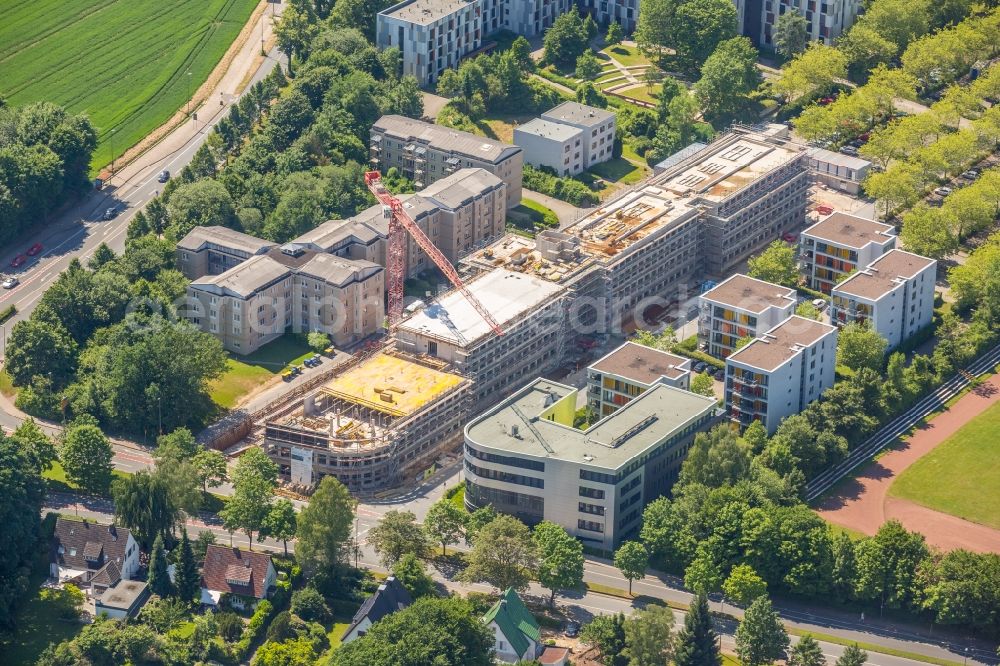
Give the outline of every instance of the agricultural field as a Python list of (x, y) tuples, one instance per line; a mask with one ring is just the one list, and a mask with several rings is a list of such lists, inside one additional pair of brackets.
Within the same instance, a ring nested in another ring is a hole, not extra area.
[(889, 494), (946, 513), (1000, 530), (1000, 515), (996, 508), (1000, 503), (1000, 470), (995, 436), (1000, 429), (1000, 403), (996, 403), (965, 425), (946, 440), (903, 472), (890, 488)]
[(44, 99), (65, 106), (72, 112), (87, 112), (99, 135), (99, 144), (91, 164), (94, 172), (112, 160), (112, 149), (117, 156), (172, 116), (203, 83), (243, 27), (259, 0), (76, 0), (70, 4), (62, 0), (35, 0), (22, 3), (8, 3), (0, 27), (0, 96), (13, 106)]

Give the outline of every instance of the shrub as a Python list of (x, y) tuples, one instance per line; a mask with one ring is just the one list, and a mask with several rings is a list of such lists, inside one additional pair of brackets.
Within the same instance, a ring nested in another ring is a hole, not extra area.
[(328, 618), (329, 614), (329, 609), (323, 597), (315, 588), (308, 586), (300, 590), (293, 592), (291, 600), (291, 609), (294, 614), (306, 621), (317, 621), (321, 622)]
[(0, 324), (4, 323), (15, 315), (17, 311), (16, 307), (12, 304), (0, 311)]
[(219, 634), (225, 641), (232, 642), (238, 640), (242, 634), (244, 629), (244, 625), (242, 619), (235, 613), (228, 611), (224, 611), (216, 614), (216, 620)]
[(539, 169), (524, 164), (522, 182), (524, 187), (565, 201), (576, 206), (584, 206), (595, 205), (598, 201), (598, 197), (584, 184), (571, 178), (557, 176), (550, 169), (544, 168)]
[(78, 618), (80, 613), (80, 608), (84, 601), (84, 595), (77, 586), (70, 584), (66, 584), (61, 588), (46, 588), (41, 590), (40, 597), (43, 602), (53, 605), (59, 618), (67, 620), (73, 620)]

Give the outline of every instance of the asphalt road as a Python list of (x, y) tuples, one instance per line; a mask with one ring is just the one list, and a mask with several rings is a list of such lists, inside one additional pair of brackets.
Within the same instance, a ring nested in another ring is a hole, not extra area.
[[(0, 359), (3, 358), (6, 336), (16, 322), (28, 316), (46, 289), (75, 257), (84, 263), (103, 242), (118, 253), (124, 248), (126, 231), (134, 214), (159, 193), (162, 186), (157, 176), (164, 169), (175, 175), (189, 162), (217, 122), (228, 114), (230, 108), (240, 97), (232, 95), (222, 96), (223, 105), (218, 105), (219, 96), (213, 95), (197, 112), (198, 120), (189, 120), (171, 133), (170, 138), (180, 137), (183, 141), (180, 147), (168, 153), (155, 147), (111, 178), (103, 190), (91, 192), (58, 217), (0, 250), (0, 273), (17, 277), (21, 283), (11, 290), (0, 290), (0, 310), (11, 304), (17, 305), (17, 314), (0, 327)], [(18, 269), (10, 269), (10, 263), (15, 256), (24, 252), (35, 243), (41, 243), (45, 250)], [(251, 85), (262, 79), (271, 71), (282, 56), (274, 48), (250, 80)], [(104, 211), (113, 207), (118, 211), (117, 217), (108, 221), (103, 220)]]
[[(633, 600), (597, 593), (578, 591), (557, 595), (556, 601), (570, 617), (585, 623), (599, 615), (621, 612), (628, 613), (643, 606), (650, 597), (687, 604), (691, 596), (682, 590), (669, 587), (653, 575), (633, 584), (633, 592), (640, 598)], [(828, 618), (780, 609), (787, 626), (808, 631), (836, 635), (845, 639), (876, 643), (892, 648), (917, 652), (935, 657), (956, 660), (963, 658), (958, 652), (928, 643), (919, 643), (903, 638), (895, 639), (869, 633), (862, 629), (838, 626)], [(55, 511), (107, 522), (113, 517), (113, 505), (108, 499), (86, 498), (60, 493), (50, 493), (43, 512)], [(392, 508), (401, 508), (399, 501), (381, 504), (363, 504), (358, 507), (356, 527), (361, 548), (357, 564), (379, 571), (386, 571), (364, 539), (381, 514)], [(429, 505), (445, 491), (444, 480), (448, 486), (459, 479), (458, 467), (421, 488), (404, 506), (422, 517)], [(244, 533), (227, 533), (216, 516), (204, 515), (187, 520), (188, 533), (195, 535), (204, 529), (216, 534), (217, 542), (247, 548), (250, 542)], [(585, 580), (623, 589), (627, 584), (613, 566), (588, 559), (585, 570)], [(453, 580), (453, 572), (432, 568), (430, 573), (443, 588), (464, 593), (471, 591), (490, 592), (488, 585), (459, 583)], [(868, 664), (879, 666), (913, 666), (924, 662), (869, 650)], [(736, 621), (716, 618), (716, 628), (722, 636), (722, 645), (729, 653), (735, 650), (733, 635), (737, 625)], [(831, 663), (842, 654), (844, 646), (820, 640), (820, 646)], [(282, 543), (269, 539), (255, 543), (253, 548), (279, 552), (285, 547)], [(732, 605), (713, 601), (711, 607), (739, 617), (743, 613)], [(548, 592), (533, 582), (527, 593), (539, 600), (547, 600)], [(674, 610), (678, 628), (683, 624), (684, 612)], [(294, 544), (289, 544), (289, 550), (294, 550)]]

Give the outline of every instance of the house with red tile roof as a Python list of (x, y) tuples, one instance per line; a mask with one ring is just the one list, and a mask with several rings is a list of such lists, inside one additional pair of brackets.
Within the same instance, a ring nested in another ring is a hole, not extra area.
[(212, 544), (207, 549), (202, 573), (201, 590), (201, 603), (210, 606), (217, 606), (224, 595), (228, 595), (230, 604), (236, 608), (255, 607), (258, 601), (267, 597), (276, 586), (277, 574), (269, 554)]

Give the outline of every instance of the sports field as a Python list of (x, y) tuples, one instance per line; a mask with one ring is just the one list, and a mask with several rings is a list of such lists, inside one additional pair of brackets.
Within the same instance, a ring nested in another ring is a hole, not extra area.
[(112, 147), (116, 156), (171, 117), (206, 79), (241, 30), (259, 0), (39, 0), (7, 3), (0, 21), (0, 96), (13, 106), (44, 99), (64, 106), (73, 112), (87, 112), (98, 133), (100, 142), (91, 165), (94, 171), (111, 161)]
[(889, 490), (889, 494), (952, 515), (1000, 530), (1000, 463), (1000, 401), (970, 421), (933, 450), (915, 462), (898, 477)]

